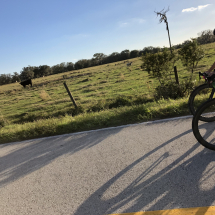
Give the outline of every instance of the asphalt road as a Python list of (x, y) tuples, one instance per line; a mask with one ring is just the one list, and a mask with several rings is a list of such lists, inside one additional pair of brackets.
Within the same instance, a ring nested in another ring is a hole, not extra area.
[(198, 207), (215, 205), (215, 152), (206, 149), (199, 144), (194, 137), (191, 128), (191, 118), (168, 121), (157, 121), (156, 123), (142, 124), (95, 131), (13, 143), (0, 145), (0, 215), (16, 214), (23, 215), (27, 214), (36, 215), (100, 215), (118, 213), (125, 213), (141, 211), (149, 211), (178, 208)]

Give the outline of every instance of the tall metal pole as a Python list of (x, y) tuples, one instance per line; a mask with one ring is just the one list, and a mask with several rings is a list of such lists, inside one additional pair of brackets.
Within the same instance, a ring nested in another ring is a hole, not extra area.
[[(174, 71), (176, 83), (179, 84), (179, 80), (177, 71), (177, 67), (175, 65), (174, 67)], [(166, 23), (168, 34), (169, 40), (171, 55), (172, 53), (172, 49), (170, 37), (168, 25), (168, 23), (166, 19)]]
[(167, 28), (169, 40), (170, 48), (171, 53), (172, 55), (172, 50), (170, 37), (168, 25), (168, 22), (166, 21)]
[[(158, 15), (157, 16), (159, 15), (161, 17), (160, 20), (160, 24), (163, 20), (166, 24), (166, 29), (168, 33), (168, 35), (170, 47), (171, 55), (172, 53), (172, 48), (171, 43), (169, 30), (168, 25), (166, 14), (167, 11), (168, 13), (169, 9), (169, 7), (167, 10), (163, 12), (164, 8), (161, 12), (154, 12)], [(174, 66), (175, 79), (177, 84), (179, 84), (178, 74), (177, 72), (177, 68), (178, 67)]]

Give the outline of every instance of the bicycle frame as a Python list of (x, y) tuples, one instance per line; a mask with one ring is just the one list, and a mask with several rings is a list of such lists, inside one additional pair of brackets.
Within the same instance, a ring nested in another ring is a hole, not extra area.
[(208, 100), (211, 100), (213, 97), (215, 90), (214, 86)]

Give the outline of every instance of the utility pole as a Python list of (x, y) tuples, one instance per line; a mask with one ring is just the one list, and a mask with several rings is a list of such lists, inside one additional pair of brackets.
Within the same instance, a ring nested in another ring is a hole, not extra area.
[[(171, 43), (169, 30), (168, 23), (167, 19), (166, 14), (169, 10), (169, 7), (165, 12), (164, 9), (159, 12), (154, 12), (158, 15), (156, 16), (160, 16), (160, 20), (159, 20), (161, 24), (163, 21), (166, 23), (166, 29), (168, 33), (168, 35), (170, 47), (171, 55), (172, 53), (172, 48)], [(179, 84), (178, 74), (177, 72), (177, 68), (178, 67), (174, 66), (175, 79), (177, 84)]]

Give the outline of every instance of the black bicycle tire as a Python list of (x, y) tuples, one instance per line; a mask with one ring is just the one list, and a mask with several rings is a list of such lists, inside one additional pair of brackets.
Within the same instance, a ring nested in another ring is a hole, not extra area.
[(195, 137), (198, 141), (200, 144), (209, 149), (215, 151), (215, 145), (213, 145), (206, 141), (202, 136), (199, 131), (198, 120), (199, 122), (201, 114), (205, 111), (204, 110), (210, 106), (215, 104), (215, 99), (211, 99), (213, 100), (210, 100), (201, 105), (197, 110), (193, 118), (192, 123), (192, 127), (193, 133)]
[[(190, 111), (192, 115), (195, 115), (196, 110), (195, 109), (193, 104), (194, 102), (195, 96), (202, 90), (207, 89), (205, 88), (209, 88), (213, 89), (213, 87), (208, 85), (209, 84), (203, 84), (194, 89), (190, 95), (188, 102), (188, 106)], [(203, 121), (207, 122), (214, 121), (209, 118), (200, 116), (200, 120)]]

